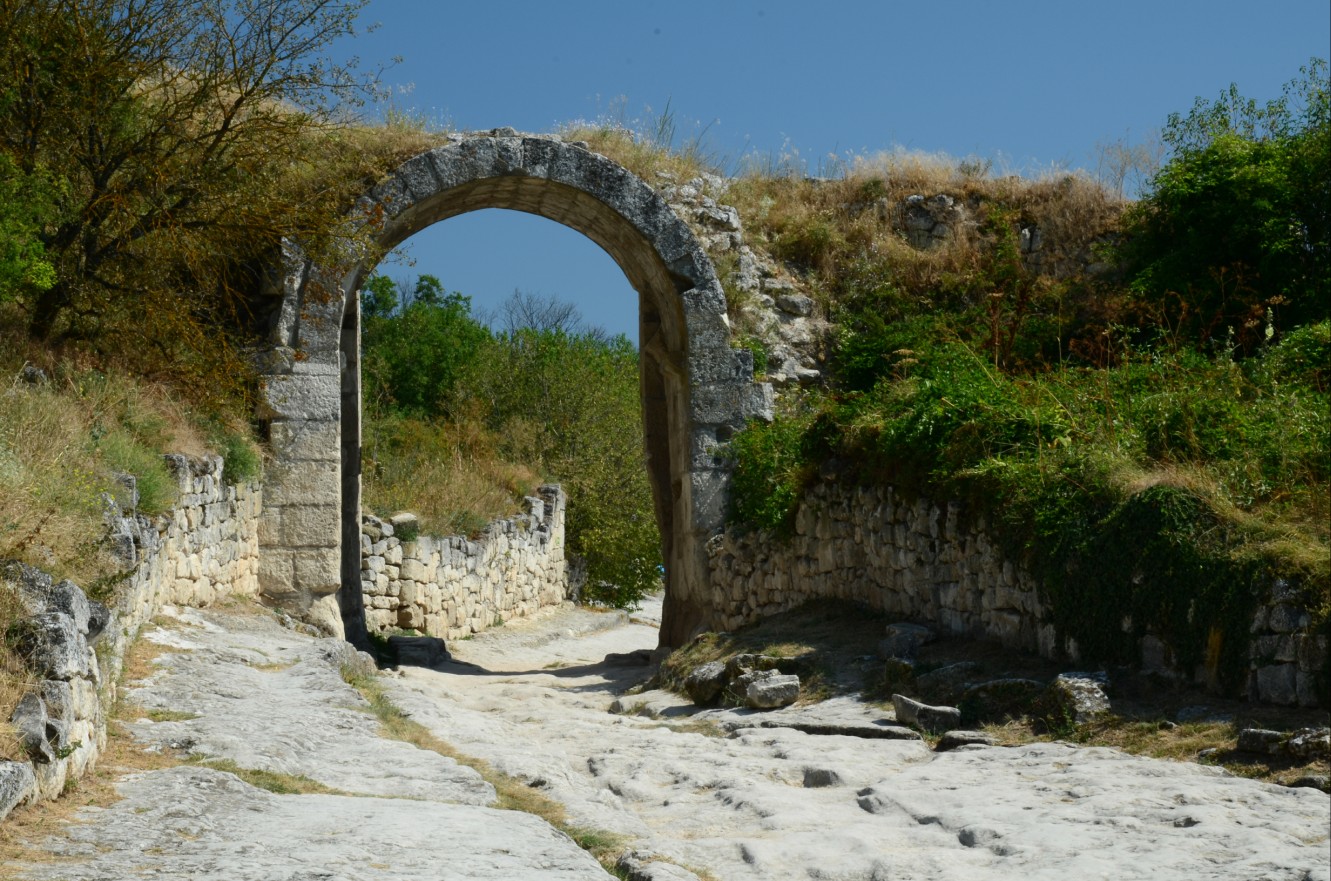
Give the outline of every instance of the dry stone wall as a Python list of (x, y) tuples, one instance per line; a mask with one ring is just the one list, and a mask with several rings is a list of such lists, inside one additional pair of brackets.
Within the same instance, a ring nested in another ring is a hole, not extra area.
[(11, 721), (28, 761), (0, 761), (0, 820), (18, 803), (58, 797), (70, 780), (76, 780), (94, 766), (106, 743), (106, 718), (114, 702), (126, 652), (142, 626), (168, 604), (206, 606), (228, 596), (255, 596), (258, 590), (258, 529), (263, 494), (259, 484), (226, 484), (221, 457), (190, 458), (170, 455), (166, 460), (178, 484), (179, 499), (172, 512), (153, 519), (134, 513), (135, 493), (133, 478), (124, 478), (127, 513), (107, 498), (110, 548), (128, 572), (110, 607), (91, 600), (71, 581), (54, 582), (45, 572), (16, 562), (0, 563), (0, 581), (16, 592), (28, 617), (14, 625), (22, 653), (28, 657), (34, 686), (22, 699)]
[(563, 603), (570, 598), (568, 567), (564, 549), (564, 520), (566, 497), (558, 485), (545, 485), (537, 496), (524, 499), (525, 514), (491, 523), (477, 541), (461, 536), (436, 537), (416, 535), (414, 515), (399, 515), (386, 521), (370, 515), (362, 516), (362, 585), (367, 629), (371, 634), (407, 629), (446, 639), (463, 637), (517, 617), (525, 617), (544, 607)]
[[(1042, 602), (1035, 577), (1005, 556), (981, 523), (963, 518), (960, 504), (906, 498), (889, 487), (852, 487), (825, 482), (810, 489), (798, 510), (794, 534), (788, 540), (766, 531), (746, 531), (732, 527), (712, 538), (707, 547), (713, 588), (714, 616), (727, 630), (790, 609), (816, 598), (835, 598), (861, 603), (900, 618), (931, 624), (951, 633), (996, 641), (1010, 648), (1036, 652), (1049, 658), (1077, 660), (1076, 642), (1059, 638)], [(1251, 628), (1247, 697), (1266, 703), (1307, 706), (1326, 705), (1327, 635), (1313, 631), (1297, 592), (1277, 580), (1257, 612)], [(1140, 643), (1141, 669), (1168, 677), (1208, 683), (1207, 670), (1178, 670), (1170, 646), (1148, 634)]]

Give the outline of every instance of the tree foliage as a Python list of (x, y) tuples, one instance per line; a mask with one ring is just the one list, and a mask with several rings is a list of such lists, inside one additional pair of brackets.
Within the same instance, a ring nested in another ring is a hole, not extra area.
[(29, 285), (12, 293), (38, 340), (90, 341), (97, 347), (132, 330), (140, 348), (156, 351), (158, 366), (206, 358), (205, 352), (226, 347), (205, 342), (219, 325), (237, 327), (242, 293), (250, 291), (272, 248), (282, 236), (300, 237), (316, 250), (333, 240), (346, 195), (308, 171), (309, 136), (336, 123), (344, 109), (364, 94), (367, 81), (328, 55), (334, 41), (351, 33), (363, 0), (0, 0), (0, 151), (26, 181), (45, 176), (60, 184), (34, 237), (55, 273), (50, 285)]
[(445, 294), (441, 283), (434, 276), (422, 275), (404, 295), (397, 285), (382, 275), (373, 278), (363, 287), (362, 300), (366, 304), (363, 339), (364, 382), (368, 399), (415, 416), (440, 419), (448, 417), (456, 406), (458, 381), (482, 344), (489, 339), (489, 331), (471, 316), (470, 299), (456, 292)]
[(42, 233), (54, 214), (54, 201), (59, 191), (58, 182), (54, 181), (40, 167), (28, 173), (19, 170), (8, 155), (0, 153), (0, 303), (45, 291), (55, 284), (55, 269), (47, 258), (41, 239)]
[(1287, 86), (1283, 96), (1264, 105), (1242, 97), (1234, 85), (1213, 102), (1200, 99), (1187, 115), (1172, 114), (1161, 137), (1175, 155), (1155, 178), (1149, 194), (1129, 217), (1127, 255), (1133, 275), (1133, 286), (1148, 314), (1183, 339), (1203, 341), (1233, 337), (1233, 344), (1249, 354), (1272, 334), (1331, 315), (1328, 281), (1331, 274), (1331, 100), (1326, 61), (1314, 60)]

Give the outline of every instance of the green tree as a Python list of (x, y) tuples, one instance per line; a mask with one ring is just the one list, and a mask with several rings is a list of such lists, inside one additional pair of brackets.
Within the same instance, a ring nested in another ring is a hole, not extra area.
[(361, 303), (363, 317), (365, 321), (388, 317), (398, 308), (399, 296), (396, 283), (387, 276), (375, 275), (365, 281), (361, 288)]
[(55, 217), (36, 234), (56, 274), (50, 286), (29, 288), (16, 297), (36, 338), (105, 339), (110, 325), (135, 328), (135, 338), (164, 353), (163, 361), (198, 359), (204, 336), (215, 336), (217, 324), (233, 326), (242, 299), (281, 236), (296, 236), (320, 251), (344, 210), (341, 189), (314, 185), (307, 152), (310, 136), (345, 119), (344, 110), (363, 96), (368, 83), (349, 67), (329, 60), (333, 42), (351, 34), (363, 0), (0, 0), (0, 148), (25, 176), (45, 170), (66, 183), (57, 195)]
[(1151, 320), (1166, 325), (1185, 341), (1204, 341), (1230, 337), (1245, 351), (1253, 351), (1269, 334), (1329, 316), (1328, 280), (1331, 276), (1331, 104), (1326, 61), (1314, 60), (1287, 86), (1283, 96), (1264, 105), (1242, 97), (1234, 85), (1212, 103), (1201, 99), (1187, 115), (1171, 115), (1162, 137), (1174, 155), (1155, 178), (1149, 194), (1128, 217), (1126, 254), (1132, 274), (1132, 285)]
[(489, 331), (471, 316), (470, 299), (457, 292), (444, 294), (440, 280), (427, 274), (416, 280), (406, 304), (395, 310), (387, 304), (399, 302), (401, 286), (381, 276), (370, 278), (362, 288), (362, 297), (370, 296), (375, 310), (365, 316), (362, 346), (367, 397), (377, 406), (390, 406), (416, 417), (446, 418), (458, 401), (457, 386), (463, 371), (489, 337)]
[(0, 153), (0, 303), (39, 293), (52, 287), (56, 280), (54, 267), (47, 258), (41, 240), (42, 231), (54, 218), (54, 203), (59, 191), (58, 185), (40, 168), (30, 173), (21, 172), (8, 155)]
[(636, 347), (623, 336), (609, 337), (598, 328), (583, 329), (575, 316), (563, 315), (557, 329), (523, 328), (496, 334), (478, 355), (459, 389), (503, 441), (505, 456), (512, 461), (536, 462), (547, 475), (562, 482), (568, 495), (567, 529), (569, 551), (587, 560), (586, 597), (618, 606), (631, 605), (658, 584), (661, 545), (646, 472)]

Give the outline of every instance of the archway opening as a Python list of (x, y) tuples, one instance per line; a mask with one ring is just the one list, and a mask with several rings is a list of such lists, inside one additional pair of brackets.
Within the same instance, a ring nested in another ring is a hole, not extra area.
[[(644, 598), (658, 585), (661, 545), (643, 447), (640, 355), (637, 350), (639, 299), (613, 261), (586, 237), (540, 217), (491, 208), (451, 218), (416, 233), (380, 264), (361, 290), (362, 509), (385, 519), (399, 510), (419, 515), (410, 528), (429, 536), (454, 536), (453, 547), (478, 548), (468, 538), (502, 546), (504, 560), (518, 547), (525, 564), (483, 563), (492, 580), (502, 567), (507, 586), (503, 607), (485, 615), (463, 612), (492, 593), (473, 587), (439, 593), (440, 599), (404, 603), (376, 551), (364, 559), (365, 621), (371, 635), (405, 627), (452, 639), (539, 601), (554, 602), (551, 572), (569, 571), (582, 599), (618, 605)], [(562, 485), (567, 502), (536, 507), (561, 514), (544, 529), (511, 518), (523, 514), (552, 480)], [(425, 562), (425, 570), (411, 562), (413, 573), (455, 571), (435, 561), (436, 538), (407, 550)], [(348, 542), (347, 590), (354, 591), (355, 550)], [(539, 285), (551, 295), (514, 293), (520, 285)], [(370, 520), (372, 536), (383, 528), (379, 520)], [(600, 290), (570, 290), (600, 282)], [(522, 528), (498, 539), (516, 521)], [(611, 335), (602, 321), (623, 329)]]
[[(639, 297), (640, 386), (649, 477), (666, 565), (666, 591), (660, 640), (664, 645), (681, 645), (700, 627), (725, 617), (711, 591), (705, 542), (723, 523), (729, 469), (716, 449), (751, 416), (771, 411), (771, 388), (754, 383), (750, 354), (731, 349), (724, 294), (708, 258), (691, 230), (650, 187), (619, 165), (580, 146), (500, 130), (488, 135), (462, 137), (404, 163), (358, 202), (351, 218), (372, 233), (378, 254), (387, 253), (424, 228), (453, 217), (486, 208), (505, 208), (542, 216), (588, 237), (612, 258)], [(360, 385), (358, 292), (375, 259), (335, 273), (310, 263), (295, 247), (286, 247), (277, 287), (282, 299), (273, 324), (273, 345), (260, 416), (269, 423), (275, 457), (261, 525), (260, 589), (274, 601), (333, 631), (343, 631), (343, 601), (348, 621), (355, 621), (360, 596), (342, 587), (357, 580), (349, 562), (358, 543), (360, 500)]]

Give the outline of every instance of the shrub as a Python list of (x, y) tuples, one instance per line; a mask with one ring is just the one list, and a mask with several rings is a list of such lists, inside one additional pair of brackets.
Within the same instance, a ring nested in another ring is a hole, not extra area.
[(1128, 216), (1125, 254), (1133, 274), (1132, 283), (1148, 320), (1167, 325), (1186, 342), (1232, 339), (1242, 352), (1252, 354), (1271, 334), (1331, 316), (1331, 222), (1327, 206), (1331, 193), (1331, 90), (1325, 61), (1314, 60), (1286, 89), (1286, 95), (1260, 108), (1232, 87), (1213, 103), (1200, 99), (1188, 116), (1172, 115), (1162, 137), (1176, 153), (1154, 179), (1147, 197)]

